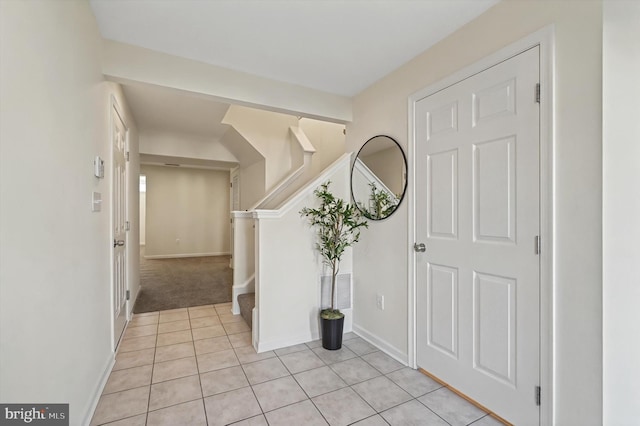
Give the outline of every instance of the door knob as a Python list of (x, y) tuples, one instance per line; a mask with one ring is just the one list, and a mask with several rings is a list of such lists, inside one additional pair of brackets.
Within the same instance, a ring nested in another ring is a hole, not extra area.
[(115, 240), (114, 238), (114, 247), (119, 246), (123, 246), (125, 245), (125, 241), (123, 240)]
[(414, 251), (417, 252), (426, 252), (426, 245), (423, 243), (415, 243), (414, 246)]

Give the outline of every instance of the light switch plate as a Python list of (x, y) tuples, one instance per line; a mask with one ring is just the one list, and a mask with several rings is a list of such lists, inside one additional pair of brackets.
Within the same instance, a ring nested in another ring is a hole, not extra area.
[(92, 195), (92, 212), (100, 212), (102, 203), (101, 193), (97, 192), (93, 192)]

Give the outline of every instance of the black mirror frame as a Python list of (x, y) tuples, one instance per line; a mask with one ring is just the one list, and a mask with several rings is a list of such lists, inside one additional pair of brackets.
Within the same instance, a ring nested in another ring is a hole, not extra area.
[[(354, 204), (366, 219), (374, 221), (382, 221), (393, 215), (398, 209), (405, 197), (407, 190), (408, 162), (404, 151), (398, 142), (393, 138), (387, 135), (379, 134), (368, 139), (360, 148), (354, 159), (351, 169), (350, 178), (351, 197)], [(363, 211), (358, 205), (353, 190), (353, 175), (357, 159), (362, 151), (369, 142), (379, 137), (383, 137), (388, 139), (396, 145), (402, 155), (402, 157), (404, 164), (404, 183), (401, 195), (394, 209), (387, 215), (381, 218), (374, 218), (370, 217), (368, 212)]]

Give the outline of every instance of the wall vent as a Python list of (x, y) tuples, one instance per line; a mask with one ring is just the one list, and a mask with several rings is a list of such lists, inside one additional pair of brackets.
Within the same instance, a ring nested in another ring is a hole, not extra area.
[[(351, 274), (337, 274), (337, 284), (336, 288), (337, 296), (337, 309), (352, 309), (352, 297)], [(321, 309), (330, 308), (331, 304), (330, 302), (331, 294), (331, 276), (326, 275), (321, 277)]]

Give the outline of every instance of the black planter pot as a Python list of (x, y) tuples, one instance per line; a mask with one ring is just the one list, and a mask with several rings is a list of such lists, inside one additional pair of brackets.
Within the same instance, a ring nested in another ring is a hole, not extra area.
[(337, 319), (329, 319), (321, 318), (322, 328), (322, 345), (324, 349), (331, 350), (337, 350), (341, 348), (342, 344), (343, 331), (344, 321), (344, 317)]

